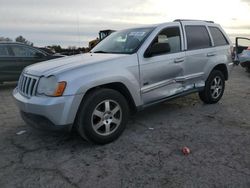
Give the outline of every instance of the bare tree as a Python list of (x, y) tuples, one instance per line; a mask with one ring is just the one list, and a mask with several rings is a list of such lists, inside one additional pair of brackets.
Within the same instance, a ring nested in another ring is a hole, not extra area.
[(17, 42), (23, 43), (28, 45), (33, 46), (33, 43), (27, 40), (22, 36), (21, 35), (19, 36), (14, 40)]
[(9, 42), (13, 40), (7, 37), (0, 37), (0, 41)]

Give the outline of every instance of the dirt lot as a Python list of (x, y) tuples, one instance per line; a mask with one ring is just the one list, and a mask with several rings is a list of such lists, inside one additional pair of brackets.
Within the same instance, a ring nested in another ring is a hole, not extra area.
[[(104, 146), (96, 146), (89, 144), (80, 138), (76, 133), (68, 134), (55, 134), (39, 132), (29, 127), (22, 121), (11, 96), (15, 84), (7, 84), (0, 87), (0, 188), (11, 187), (51, 187), (55, 188), (86, 187), (96, 188), (101, 187), (117, 188), (122, 187), (133, 187), (137, 188), (156, 187), (179, 188), (188, 187), (233, 187), (237, 188), (250, 187), (250, 74), (245, 72), (241, 67), (237, 67), (231, 75), (231, 79), (227, 84), (223, 99), (216, 105), (205, 105), (201, 102), (196, 94), (174, 100), (148, 109), (131, 118), (126, 130), (122, 136), (115, 142)], [(191, 147), (191, 155), (183, 156), (179, 149), (185, 146)], [(27, 131), (19, 136), (16, 133), (23, 130)]]

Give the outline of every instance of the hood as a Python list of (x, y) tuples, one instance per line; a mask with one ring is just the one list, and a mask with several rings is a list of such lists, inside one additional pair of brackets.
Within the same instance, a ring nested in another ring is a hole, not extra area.
[(129, 56), (126, 54), (111, 54), (91, 53), (85, 53), (87, 54), (82, 54), (73, 56), (69, 56), (61, 58), (51, 60), (42, 62), (41, 63), (37, 63), (33, 65), (26, 67), (24, 71), (25, 73), (37, 76), (43, 76), (41, 75), (47, 76), (55, 74), (55, 75), (62, 72), (80, 67), (98, 63), (100, 63), (112, 60), (121, 58), (125, 56)]

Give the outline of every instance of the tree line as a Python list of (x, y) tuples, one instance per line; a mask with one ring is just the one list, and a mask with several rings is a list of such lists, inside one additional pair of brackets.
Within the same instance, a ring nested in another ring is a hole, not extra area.
[[(14, 41), (17, 42), (23, 43), (28, 45), (33, 46), (33, 43), (27, 40), (22, 36), (21, 35), (17, 37), (16, 37)], [(13, 40), (7, 37), (0, 37), (0, 41), (9, 42), (13, 42)]]
[[(68, 48), (64, 48), (59, 45), (50, 45), (52, 46), (47, 46), (39, 48), (49, 53), (59, 53), (65, 55), (73, 55), (87, 52), (87, 49), (83, 47), (78, 47), (78, 48), (75, 46), (69, 46)], [(18, 42), (23, 43), (28, 45), (33, 46), (34, 44), (26, 39), (22, 36), (21, 35), (12, 40), (11, 38), (5, 37), (0, 37), (0, 42)]]

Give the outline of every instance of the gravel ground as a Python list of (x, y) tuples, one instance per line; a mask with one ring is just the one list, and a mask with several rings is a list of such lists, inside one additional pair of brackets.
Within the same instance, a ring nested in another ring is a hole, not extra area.
[[(245, 72), (241, 67), (236, 67), (231, 75), (231, 79), (227, 84), (224, 96), (218, 104), (212, 105), (205, 105), (201, 102), (196, 94), (174, 100), (146, 109), (130, 119), (127, 129), (117, 141), (104, 146), (91, 145), (80, 138), (76, 133), (66, 134), (55, 134), (36, 131), (25, 124), (21, 118), (11, 96), (15, 83), (0, 86), (0, 188), (11, 187), (43, 187), (64, 188), (77, 187), (106, 188), (131, 187), (140, 188), (165, 187), (169, 188), (174, 187), (180, 188), (185, 187), (217, 187), (250, 188), (250, 74)], [(182, 146), (188, 146), (191, 150), (190, 155), (184, 156), (181, 152)], [(23, 130), (27, 131), (19, 136), (16, 133)]]

